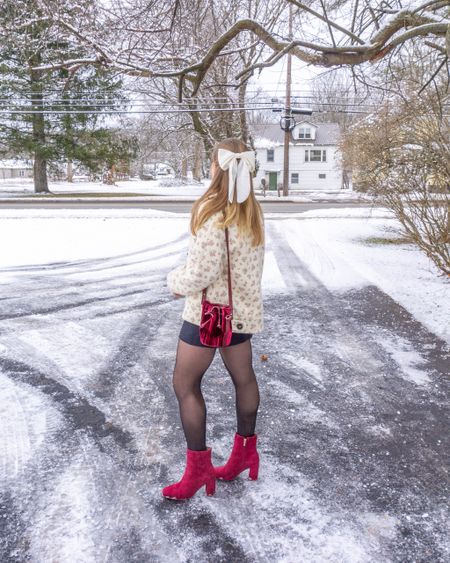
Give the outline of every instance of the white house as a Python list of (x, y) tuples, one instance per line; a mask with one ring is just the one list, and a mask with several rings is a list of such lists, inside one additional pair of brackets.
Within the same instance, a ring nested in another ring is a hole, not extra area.
[(33, 177), (33, 168), (32, 164), (26, 161), (15, 159), (10, 159), (6, 160), (0, 160), (0, 179), (25, 178), (29, 178)]
[[(295, 125), (291, 133), (291, 139), (289, 149), (289, 190), (321, 190), (328, 191), (339, 190), (344, 187), (342, 170), (339, 163), (339, 152), (337, 146), (340, 133), (339, 124), (330, 122), (316, 123), (310, 120), (303, 120)], [(284, 143), (284, 132), (278, 123), (274, 124), (253, 125), (253, 134), (259, 168), (254, 183), (255, 188), (260, 187), (262, 178), (266, 179), (267, 188), (275, 190), (283, 181)]]

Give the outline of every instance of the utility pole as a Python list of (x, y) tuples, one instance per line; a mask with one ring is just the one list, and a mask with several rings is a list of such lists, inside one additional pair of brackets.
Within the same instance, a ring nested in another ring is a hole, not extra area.
[[(285, 114), (286, 122), (288, 125), (285, 130), (284, 141), (284, 153), (283, 176), (283, 196), (289, 196), (289, 150), (291, 131), (290, 125), (291, 113), (291, 84), (292, 62), (292, 57), (291, 52), (288, 52), (287, 57), (286, 89), (285, 108)], [(293, 31), (292, 28), (292, 3), (289, 6), (289, 30), (288, 28), (289, 39), (292, 40)]]

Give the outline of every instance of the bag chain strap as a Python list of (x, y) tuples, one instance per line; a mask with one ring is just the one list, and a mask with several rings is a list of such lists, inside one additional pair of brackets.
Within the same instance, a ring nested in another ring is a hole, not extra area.
[[(228, 295), (229, 303), (231, 311), (231, 319), (233, 316), (232, 291), (231, 272), (230, 258), (229, 251), (229, 232), (227, 226), (225, 229), (225, 235), (227, 254), (227, 262), (228, 284)], [(202, 302), (206, 300), (206, 296), (207, 288), (204, 288), (202, 292)]]

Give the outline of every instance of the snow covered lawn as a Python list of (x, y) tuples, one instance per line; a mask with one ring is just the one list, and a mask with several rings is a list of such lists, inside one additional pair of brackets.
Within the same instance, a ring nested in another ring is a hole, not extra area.
[[(161, 487), (181, 477), (185, 451), (171, 379), (183, 302), (170, 297), (165, 284), (166, 272), (186, 257), (188, 216), (150, 210), (0, 210), (0, 561), (75, 562), (106, 561), (316, 562), (443, 561), (450, 560), (448, 454), (450, 285), (418, 250), (405, 244), (373, 244), (367, 239), (394, 237), (395, 221), (385, 212), (362, 209), (315, 211), (289, 216), (267, 215), (267, 248), (264, 275), (265, 331), (253, 337), (254, 363), (261, 390), (261, 408), (257, 419), (261, 456), (260, 479), (252, 483), (243, 475), (233, 483), (219, 483), (215, 497), (206, 497), (203, 490), (187, 503), (174, 503), (161, 498)], [(233, 388), (218, 353), (202, 385), (208, 408), (208, 438), (215, 463), (222, 463), (228, 455), (234, 430)]]
[[(154, 180), (145, 180), (135, 179), (123, 181), (118, 181), (115, 186), (109, 186), (101, 182), (83, 181), (78, 181), (71, 183), (64, 181), (49, 181), (49, 187), (52, 193), (57, 194), (78, 194), (80, 195), (93, 193), (114, 195), (115, 194), (141, 194), (144, 196), (182, 196), (197, 197), (203, 193), (207, 186), (208, 180), (204, 181), (203, 185), (195, 184), (190, 184), (175, 186), (165, 186), (160, 184), (172, 180), (161, 179)], [(13, 179), (9, 180), (0, 180), (0, 198), (23, 196), (28, 196), (51, 197), (52, 194), (35, 194), (32, 180), (28, 179)]]
[[(139, 195), (148, 198), (170, 200), (193, 200), (203, 193), (209, 184), (209, 180), (205, 179), (202, 185), (195, 183), (183, 185), (164, 185), (164, 183), (174, 183), (174, 180), (166, 179), (150, 180), (146, 181), (137, 179), (118, 181), (115, 186), (108, 186), (100, 182), (79, 181), (72, 183), (64, 181), (50, 181), (51, 194), (35, 194), (32, 179), (13, 179), (11, 180), (0, 180), (0, 199), (32, 197), (51, 199), (53, 194), (77, 197), (81, 198), (93, 194), (105, 195), (122, 198), (129, 194), (133, 196)], [(288, 200), (298, 202), (307, 202), (328, 200), (345, 201), (371, 201), (370, 197), (348, 190), (328, 191), (318, 190), (314, 191), (308, 190), (291, 190)], [(267, 191), (264, 198), (256, 188), (257, 198), (273, 201), (280, 199), (276, 191)]]

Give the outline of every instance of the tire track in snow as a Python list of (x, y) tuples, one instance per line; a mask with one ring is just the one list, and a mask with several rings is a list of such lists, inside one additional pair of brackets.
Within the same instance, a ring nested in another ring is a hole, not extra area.
[(163, 319), (160, 315), (149, 316), (147, 309), (138, 318), (123, 334), (115, 352), (111, 357), (107, 359), (105, 366), (98, 372), (95, 383), (95, 387), (90, 389), (98, 398), (105, 399), (112, 396), (121, 380), (127, 371), (138, 363), (144, 354), (146, 348), (155, 344), (155, 336)]
[(107, 420), (104, 413), (81, 396), (72, 392), (69, 388), (29, 365), (13, 359), (0, 357), (0, 370), (14, 381), (19, 381), (33, 387), (51, 398), (58, 407), (74, 431), (83, 430), (88, 432), (101, 448), (101, 438), (111, 437), (117, 445), (128, 450), (133, 451), (131, 447), (132, 438), (130, 434), (112, 425), (106, 425)]
[(0, 491), (0, 560), (3, 563), (20, 563), (28, 560), (27, 526), (27, 522), (23, 519), (23, 515), (17, 509), (15, 500), (12, 494), (6, 491)]
[[(149, 292), (149, 289), (141, 289), (121, 293), (114, 295), (110, 295), (106, 297), (98, 297), (88, 298), (78, 302), (71, 302), (63, 305), (59, 304), (54, 306), (41, 307), (32, 311), (22, 311), (14, 313), (0, 314), (0, 320), (9, 320), (21, 318), (30, 317), (37, 315), (46, 315), (54, 313), (57, 313), (86, 306), (87, 305), (96, 304), (113, 300), (117, 300), (136, 295), (145, 294)], [(157, 304), (155, 302), (146, 303), (149, 305)]]
[(14, 412), (15, 417), (9, 419), (0, 412), (0, 437), (2, 444), (0, 450), (2, 457), (2, 464), (0, 474), (5, 481), (16, 478), (21, 475), (22, 469), (28, 457), (26, 452), (31, 450), (31, 444), (28, 425), (23, 406), (13, 385), (6, 376), (0, 373), (0, 379), (2, 383), (2, 391), (8, 398), (8, 409)]
[[(276, 378), (284, 378), (294, 391), (299, 389), (339, 425), (335, 432), (314, 431), (312, 426), (305, 435), (305, 459), (298, 469), (311, 477), (334, 503), (345, 501), (345, 506), (354, 506), (356, 513), (365, 504), (377, 510), (389, 509), (397, 514), (405, 531), (411, 529), (411, 522), (415, 523), (415, 533), (397, 534), (388, 553), (409, 553), (413, 558), (419, 553), (440, 560), (443, 556), (442, 546), (446, 545), (444, 531), (450, 518), (444, 498), (450, 491), (443, 492), (442, 483), (449, 475), (442, 472), (443, 452), (450, 447), (442, 430), (450, 421), (448, 402), (449, 389), (445, 365), (448, 350), (443, 342), (412, 318), (408, 312), (375, 286), (333, 294), (318, 280), (292, 250), (279, 228), (270, 232), (276, 241), (274, 251), (282, 273), (291, 281), (285, 296), (266, 301), (266, 308), (271, 320), (271, 335), (277, 334), (278, 339), (272, 356), (277, 366), (273, 373)], [(380, 333), (386, 325), (406, 338), (413, 350), (419, 350), (424, 361), (419, 368), (434, 381), (428, 388), (406, 380), (404, 365), (392, 361), (380, 339)], [(315, 391), (301, 380), (291, 378), (282, 353), (277, 354), (276, 345), (280, 342), (289, 342), (289, 354), (296, 352), (321, 369), (323, 388)], [(408, 484), (412, 474), (409, 467), (415, 467), (413, 474), (427, 493), (425, 499)], [(433, 528), (422, 520), (419, 506), (424, 512), (433, 513)], [(298, 435), (302, 431), (290, 417), (287, 425)], [(264, 332), (261, 337), (270, 351), (274, 349), (273, 343)], [(425, 416), (427, 421), (426, 438), (420, 424)], [(287, 459), (287, 452), (279, 447), (279, 459)], [(317, 455), (320, 450), (321, 471), (317, 473)], [(299, 441), (290, 433), (292, 446)], [(301, 280), (309, 282), (306, 288)]]
[[(100, 283), (95, 280), (91, 282), (83, 282), (73, 284), (67, 274), (62, 279), (57, 271), (58, 278), (49, 286), (48, 282), (44, 279), (44, 287), (47, 291), (51, 291), (58, 303), (57, 305), (47, 306), (42, 306), (39, 298), (38, 307), (32, 305), (30, 312), (30, 299), (34, 296), (27, 291), (27, 286), (39, 283), (43, 276), (29, 276), (25, 283), (22, 282), (23, 291), (18, 290), (16, 283), (14, 299), (7, 302), (6, 306), (0, 314), (0, 320), (5, 321), (37, 315), (44, 315), (103, 302), (114, 301), (147, 293), (155, 290), (151, 287), (154, 283), (163, 285), (167, 271), (163, 270), (163, 274), (159, 271), (153, 279), (149, 279), (147, 288), (135, 288), (129, 291), (124, 291), (120, 284), (100, 291), (100, 293), (108, 292), (108, 295), (98, 295), (99, 290), (91, 291), (89, 297), (78, 300), (73, 300), (81, 295), (77, 288), (84, 288), (88, 284)], [(182, 251), (172, 251), (169, 242), (152, 248), (151, 250), (169, 248), (165, 254), (151, 257), (135, 262), (122, 262), (105, 265), (100, 268), (84, 268), (80, 270), (78, 265), (70, 263), (66, 265), (76, 270), (71, 274), (80, 275), (96, 271), (108, 271), (123, 267), (130, 268), (143, 263), (147, 264), (150, 271), (155, 268), (153, 263), (167, 257), (179, 255)], [(175, 242), (186, 240), (188, 236), (184, 235), (178, 238)], [(43, 287), (41, 283), (38, 294), (40, 297)], [(17, 300), (17, 294), (27, 296)], [(158, 304), (153, 302), (146, 301), (147, 305)], [(107, 283), (113, 283), (114, 279), (109, 278)], [(68, 297), (70, 301), (61, 303), (61, 299), (66, 301)], [(138, 252), (130, 255), (142, 254)], [(131, 274), (123, 274), (129, 277)], [(98, 293), (94, 297), (93, 293)], [(40, 268), (41, 271), (46, 268)]]
[[(250, 484), (242, 477), (232, 484), (218, 483), (218, 494), (210, 499), (201, 492), (187, 504), (169, 504), (160, 497), (160, 487), (181, 475), (185, 453), (170, 377), (177, 336), (173, 328), (180, 319), (181, 303), (166, 300), (163, 286), (155, 290), (158, 307), (144, 302), (98, 310), (95, 303), (63, 312), (70, 320), (109, 318), (124, 325), (120, 348), (100, 370), (104, 383), (98, 387), (111, 418), (138, 447), (126, 448), (110, 436), (97, 436), (96, 430), (80, 426), (83, 444), (70, 422), (62, 440), (71, 436), (72, 446), (57, 442), (59, 466), (50, 455), (41, 462), (51, 465), (51, 471), (42, 474), (42, 483), (33, 483), (43, 502), (59, 503), (45, 491), (63, 474), (74, 475), (70, 463), (81, 448), (90, 480), (95, 479), (95, 495), (110, 514), (111, 534), (107, 552), (96, 552), (106, 561), (206, 561), (361, 561), (386, 561), (403, 558), (439, 561), (444, 553), (445, 494), (442, 451), (432, 442), (444, 431), (438, 427), (445, 419), (443, 388), (429, 390), (406, 384), (397, 367), (366, 328), (371, 320), (364, 319), (367, 290), (336, 295), (324, 288), (282, 240), (276, 229), (268, 232), (282, 272), (291, 281), (288, 292), (266, 299), (267, 330), (253, 339), (255, 359), (267, 352), (270, 360), (257, 368), (263, 400), (258, 420), (262, 458), (260, 481)], [(207, 390), (209, 433), (222, 437), (224, 427), (234, 428), (234, 410), (220, 411), (232, 389), (214, 380), (223, 370), (218, 361), (212, 367), (207, 384), (216, 396), (209, 400)], [(215, 440), (217, 453), (229, 454), (230, 436)], [(373, 297), (389, 308), (393, 303), (376, 288), (369, 288)], [(8, 321), (8, 326), (22, 328), (38, 319), (25, 318)], [(114, 316), (121, 311), (145, 311), (137, 320)], [(104, 513), (96, 512), (93, 526), (105, 527)], [(47, 314), (47, 322), (64, 322), (57, 312)], [(91, 328), (107, 335), (109, 323)], [(25, 527), (32, 528), (36, 521), (27, 517)], [(56, 395), (64, 402), (64, 394), (55, 387)], [(55, 555), (47, 541), (48, 556)], [(142, 341), (153, 329), (146, 346)], [(18, 546), (26, 558), (26, 546)], [(433, 519), (421, 517), (426, 510)], [(23, 482), (33, 482), (31, 473)], [(20, 499), (19, 482), (15, 497)], [(55, 517), (50, 510), (48, 523)], [(89, 498), (92, 507), (98, 499)], [(109, 378), (108, 367), (115, 371)], [(426, 488), (428, 497), (420, 496)]]
[(414, 347), (426, 360), (428, 369), (432, 370), (437, 377), (445, 376), (450, 362), (450, 346), (444, 341), (431, 332), (409, 313), (406, 309), (373, 286), (369, 286), (363, 290), (356, 289), (352, 291), (352, 299), (358, 301), (364, 300), (365, 307), (352, 309), (352, 313), (358, 323), (375, 332), (380, 331), (403, 338), (409, 341), (413, 338)]
[[(89, 281), (73, 280), (68, 280), (64, 277), (54, 277), (50, 278), (33, 274), (25, 279), (20, 279), (20, 294), (18, 294), (16, 286), (10, 285), (3, 288), (4, 295), (0, 300), (18, 303), (23, 302), (25, 303), (31, 299), (42, 296), (42, 292), (52, 291), (52, 296), (56, 299), (72, 292), (75, 293), (83, 288), (93, 287), (96, 294), (108, 290), (115, 285), (118, 289), (123, 286), (121, 280), (129, 281), (131, 277), (135, 283), (139, 280), (138, 284), (147, 284), (150, 286), (160, 284), (164, 281), (164, 274), (153, 274), (133, 272), (132, 274), (128, 273), (102, 278), (97, 278)], [(104, 290), (98, 287), (100, 283), (108, 284), (108, 287)]]
[[(161, 244), (137, 251), (110, 256), (98, 258), (64, 261), (60, 262), (39, 264), (15, 266), (13, 267), (0, 268), (0, 272), (7, 273), (17, 272), (20, 273), (26, 273), (36, 271), (49, 271), (56, 270), (58, 274), (60, 270), (71, 269), (78, 270), (81, 266), (84, 271), (89, 271), (90, 267), (100, 265), (106, 269), (109, 263), (121, 260), (120, 264), (123, 265), (145, 262), (146, 260), (136, 262), (132, 260), (122, 260), (142, 255), (151, 254), (157, 251), (168, 248), (170, 249), (181, 244), (185, 247), (189, 235), (183, 234), (175, 239)], [(163, 257), (179, 254), (182, 250), (177, 251), (169, 250), (171, 251), (152, 259), (160, 259)]]

